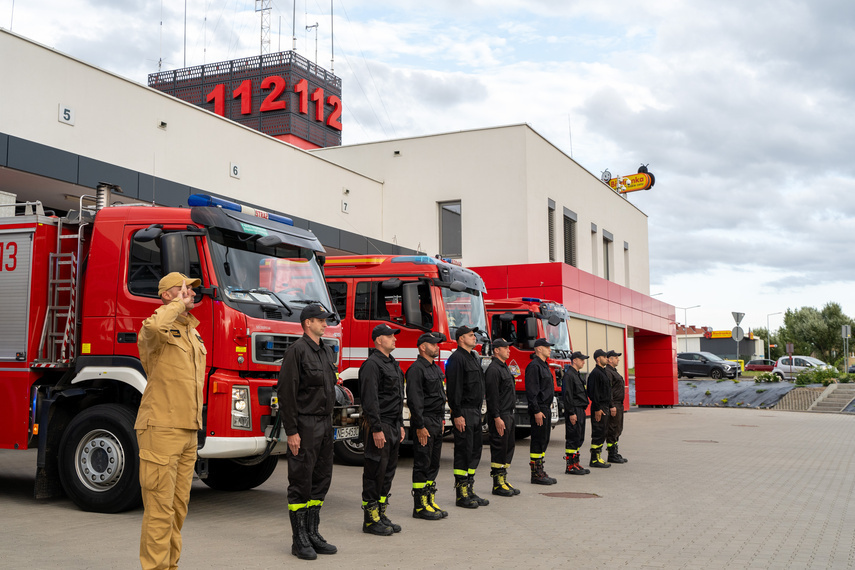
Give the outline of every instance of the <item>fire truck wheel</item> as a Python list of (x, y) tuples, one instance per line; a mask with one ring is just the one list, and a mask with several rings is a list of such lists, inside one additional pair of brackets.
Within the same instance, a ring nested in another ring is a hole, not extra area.
[(334, 455), (340, 462), (347, 465), (362, 466), (364, 463), (364, 447), (361, 439), (353, 439), (335, 442), (334, 447)]
[(223, 491), (245, 491), (260, 486), (272, 475), (278, 463), (280, 455), (273, 455), (255, 465), (242, 464), (240, 460), (226, 459), (208, 459), (208, 476), (202, 480), (207, 486), (213, 489)]
[(141, 502), (141, 492), (139, 482), (139, 451), (134, 428), (135, 414), (130, 408), (114, 404), (92, 406), (75, 416), (65, 431), (60, 442), (59, 471), (62, 487), (70, 499), (82, 510), (105, 513), (121, 512), (137, 507)]

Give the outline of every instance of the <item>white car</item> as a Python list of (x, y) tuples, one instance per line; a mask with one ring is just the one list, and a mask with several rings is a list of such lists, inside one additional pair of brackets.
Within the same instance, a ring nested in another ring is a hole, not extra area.
[(810, 369), (829, 369), (833, 367), (818, 359), (808, 356), (783, 356), (778, 359), (772, 372), (777, 375), (782, 379), (793, 379), (802, 371)]

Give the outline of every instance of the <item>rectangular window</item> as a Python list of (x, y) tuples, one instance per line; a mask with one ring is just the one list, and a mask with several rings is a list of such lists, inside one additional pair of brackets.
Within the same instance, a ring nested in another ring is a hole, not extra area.
[(354, 303), (354, 318), (361, 320), (369, 320), (370, 309), (371, 303), (372, 283), (368, 282), (359, 282), (356, 287), (356, 297)]
[(592, 264), (591, 273), (594, 275), (598, 275), (598, 266), (599, 250), (597, 237), (598, 229), (596, 224), (591, 223), (591, 252)]
[(549, 261), (553, 263), (556, 259), (555, 245), (555, 202), (549, 199), (548, 204), (548, 247)]
[[(128, 290), (134, 295), (159, 298), (158, 291), (159, 280), (163, 277), (163, 269), (161, 263), (161, 257), (160, 240), (153, 240), (141, 242), (132, 238), (130, 253), (128, 279)], [(189, 264), (188, 276), (192, 279), (198, 278), (202, 281), (202, 275), (196, 238), (192, 236), (186, 236), (186, 253)]]
[(614, 278), (614, 262), (612, 253), (613, 235), (603, 229), (603, 277), (607, 280), (612, 281)]
[(329, 291), (333, 305), (341, 319), (345, 319), (347, 310), (347, 282), (328, 282)]
[(577, 217), (575, 213), (564, 207), (564, 214), (563, 218), (564, 224), (564, 263), (575, 267), (577, 266), (576, 255), (576, 229)]
[(462, 227), (461, 204), (460, 200), (453, 202), (449, 202), (439, 203), (440, 237), (440, 252), (443, 257), (458, 258), (462, 256)]

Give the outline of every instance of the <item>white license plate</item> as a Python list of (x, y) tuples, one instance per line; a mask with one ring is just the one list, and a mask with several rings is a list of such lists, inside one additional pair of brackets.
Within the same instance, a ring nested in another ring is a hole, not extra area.
[(336, 441), (352, 439), (359, 437), (359, 427), (342, 427), (334, 429), (334, 440)]

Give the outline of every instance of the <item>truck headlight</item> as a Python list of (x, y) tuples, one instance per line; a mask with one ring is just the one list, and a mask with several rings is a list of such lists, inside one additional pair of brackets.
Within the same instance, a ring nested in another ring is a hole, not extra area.
[(241, 386), (233, 386), (232, 391), (231, 423), (233, 429), (251, 430), (250, 402), (250, 396), (249, 387)]

